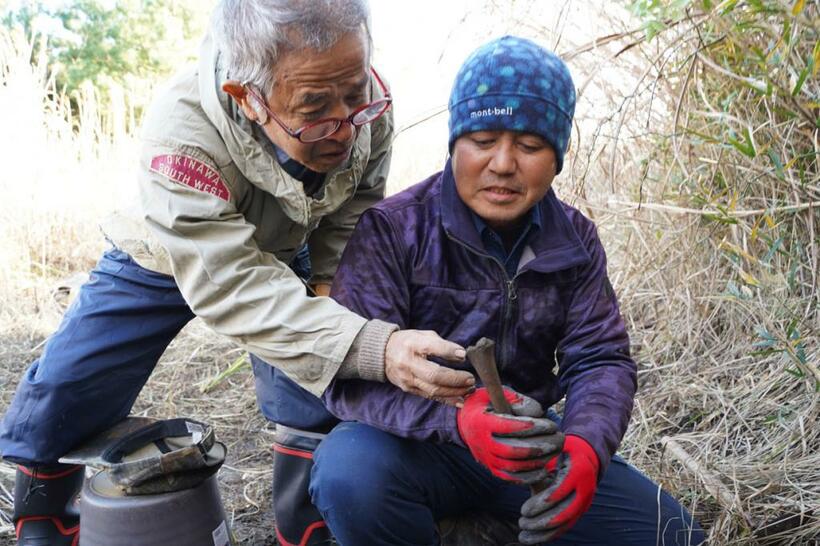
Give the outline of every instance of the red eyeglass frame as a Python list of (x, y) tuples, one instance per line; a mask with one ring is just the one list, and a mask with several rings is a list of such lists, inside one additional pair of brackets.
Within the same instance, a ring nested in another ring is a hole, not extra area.
[[(241, 84), (251, 96), (256, 99), (268, 115), (290, 136), (304, 143), (317, 142), (329, 138), (339, 130), (345, 122), (357, 128), (372, 122), (382, 116), (389, 108), (392, 103), (392, 96), (376, 70), (372, 66), (371, 71), (380, 87), (383, 97), (363, 105), (355, 110), (346, 118), (324, 118), (310, 123), (298, 129), (294, 130), (284, 124), (270, 108), (264, 98), (246, 81)], [(302, 135), (310, 129), (332, 121), (336, 126), (333, 130), (319, 138), (308, 140), (303, 140)], [(358, 124), (353, 120), (361, 112), (379, 105), (384, 105), (383, 109), (374, 117)]]

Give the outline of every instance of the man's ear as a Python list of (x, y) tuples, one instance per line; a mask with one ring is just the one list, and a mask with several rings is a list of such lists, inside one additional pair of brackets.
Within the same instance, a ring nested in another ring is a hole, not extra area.
[(244, 114), (249, 120), (258, 122), (264, 125), (267, 121), (267, 114), (264, 109), (254, 97), (248, 93), (246, 87), (236, 80), (228, 80), (223, 83), (222, 90), (230, 96), (242, 110)]

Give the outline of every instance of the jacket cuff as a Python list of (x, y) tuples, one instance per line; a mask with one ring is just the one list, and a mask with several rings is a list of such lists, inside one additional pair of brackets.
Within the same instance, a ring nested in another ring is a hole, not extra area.
[(446, 406), (446, 410), (448, 417), (448, 421), (451, 425), (447, 431), (451, 442), (463, 448), (468, 448), (469, 447), (463, 439), (458, 422), (458, 418), (460, 414), (460, 409), (450, 406)]
[(389, 336), (400, 328), (396, 325), (375, 319), (367, 322), (355, 338), (339, 370), (337, 377), (344, 379), (358, 378), (372, 381), (385, 382), (385, 351)]

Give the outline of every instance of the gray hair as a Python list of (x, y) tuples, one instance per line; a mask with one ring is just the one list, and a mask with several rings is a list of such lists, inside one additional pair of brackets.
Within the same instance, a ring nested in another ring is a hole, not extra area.
[(322, 51), (329, 49), (346, 33), (364, 31), (369, 44), (371, 39), (368, 0), (222, 0), (215, 10), (211, 26), (230, 78), (250, 83), (266, 94), (273, 88), (275, 63), (283, 52), (306, 48)]

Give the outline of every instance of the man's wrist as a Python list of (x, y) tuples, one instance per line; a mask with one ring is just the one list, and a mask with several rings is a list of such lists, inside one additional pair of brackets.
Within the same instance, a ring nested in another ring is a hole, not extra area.
[(390, 336), (399, 329), (397, 325), (374, 319), (366, 323), (354, 340), (336, 376), (342, 379), (357, 378), (381, 382), (385, 382), (385, 350)]

